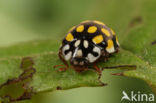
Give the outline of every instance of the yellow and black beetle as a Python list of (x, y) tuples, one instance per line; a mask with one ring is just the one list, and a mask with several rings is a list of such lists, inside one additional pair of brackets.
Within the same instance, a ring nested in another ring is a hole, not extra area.
[[(97, 61), (102, 58), (106, 59), (110, 53), (111, 54), (117, 52), (119, 49), (119, 44), (116, 36), (114, 31), (103, 23), (99, 21), (92, 20), (88, 20), (83, 22), (82, 22), (76, 26), (72, 27), (69, 31), (65, 37), (62, 42), (62, 44), (59, 50), (59, 56), (65, 65), (65, 67), (59, 68), (59, 71), (63, 71), (67, 69), (69, 66), (67, 62), (68, 61), (69, 61), (73, 68), (77, 71), (82, 71), (88, 69), (88, 66), (92, 64), (98, 73), (101, 74), (101, 71), (96, 64)], [(56, 65), (55, 67), (57, 67)]]

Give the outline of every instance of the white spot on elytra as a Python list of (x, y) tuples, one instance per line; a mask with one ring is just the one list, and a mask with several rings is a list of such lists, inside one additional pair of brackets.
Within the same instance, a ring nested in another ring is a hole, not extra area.
[(98, 59), (98, 57), (94, 57), (90, 52), (87, 57), (88, 57), (89, 62), (92, 63)]
[(82, 55), (82, 51), (83, 50), (79, 49), (76, 54), (76, 57), (81, 57)]
[(94, 52), (98, 53), (98, 56), (95, 57), (93, 54), (89, 53), (87, 56), (88, 59), (90, 63), (93, 63), (94, 62), (100, 57), (101, 49), (95, 46), (93, 49), (93, 53)]
[(65, 59), (68, 60), (71, 58), (72, 54), (71, 50), (66, 56), (65, 54)]
[(100, 48), (99, 48), (95, 46), (93, 49), (94, 52), (98, 53), (99, 56), (101, 52)]
[(87, 40), (84, 40), (84, 44), (83, 42), (85, 48), (88, 48), (88, 44), (89, 45)]
[(83, 54), (81, 49), (76, 48), (74, 53), (73, 56), (74, 57), (82, 57), (82, 53)]
[(77, 40), (74, 45), (76, 47), (78, 47), (79, 46), (81, 41), (79, 40)]
[(106, 51), (109, 53), (114, 53), (115, 51), (115, 50), (114, 46), (110, 48), (106, 48)]
[(70, 48), (70, 46), (68, 44), (63, 47), (63, 51), (71, 49)]
[(62, 52), (65, 56), (65, 51), (70, 49), (70, 46), (68, 44), (64, 46), (62, 50)]

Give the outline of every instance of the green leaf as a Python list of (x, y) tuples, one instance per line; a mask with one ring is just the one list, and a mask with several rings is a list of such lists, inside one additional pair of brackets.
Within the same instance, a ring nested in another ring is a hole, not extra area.
[(21, 57), (13, 57), (9, 58), (6, 60), (0, 60), (1, 75), (0, 76), (0, 97), (5, 101), (13, 101), (26, 99), (31, 98), (31, 96), (35, 93), (43, 92), (48, 91), (52, 91), (62, 89), (68, 89), (77, 87), (88, 86), (104, 86), (104, 82), (103, 84), (99, 79), (98, 81), (98, 75), (99, 74), (94, 71), (90, 70), (82, 73), (75, 72), (74, 70), (70, 69), (65, 72), (56, 72), (58, 71), (52, 67), (58, 64), (62, 64), (57, 55), (57, 53), (50, 52), (48, 53), (38, 54), (29, 56), (25, 58)]
[(146, 81), (151, 87), (156, 94), (156, 91), (156, 54), (156, 45), (155, 40), (156, 42), (156, 35), (155, 37), (156, 28), (155, 30), (156, 23), (154, 19), (155, 17), (156, 19), (155, 10), (154, 12), (155, 8), (156, 7), (152, 4), (156, 4), (156, 1), (152, 0), (150, 2), (144, 1), (142, 3), (142, 11), (141, 9), (142, 16), (140, 17), (143, 21), (137, 25), (135, 27), (131, 28), (131, 31), (127, 33), (125, 37), (123, 39), (123, 43), (122, 41), (121, 46), (125, 49), (129, 51), (135, 55), (140, 59), (144, 61), (144, 64), (148, 64), (146, 65), (139, 65), (137, 69), (133, 71), (127, 71), (123, 73), (127, 76), (138, 78)]
[(155, 80), (156, 76), (156, 67), (144, 66), (146, 67), (141, 66), (136, 69), (138, 70), (128, 71), (124, 72), (125, 77), (126, 76), (138, 78), (143, 80), (147, 82), (156, 94), (156, 78)]
[[(10, 57), (5, 57), (5, 54), (3, 58), (3, 59), (0, 60), (0, 64), (1, 69), (3, 75), (0, 75), (2, 79), (0, 82), (0, 96), (3, 97), (3, 100), (7, 101), (11, 100), (12, 101), (25, 99), (23, 98), (31, 98), (31, 96), (35, 93), (50, 91), (53, 91), (59, 89), (68, 89), (77, 87), (88, 86), (102, 86), (104, 85), (101, 81), (97, 79), (99, 74), (92, 70), (86, 71), (82, 73), (78, 73), (71, 69), (69, 69), (65, 72), (57, 72), (57, 70), (53, 68), (53, 66), (63, 64), (59, 59), (56, 52), (49, 52), (52, 50), (48, 49), (44, 51), (40, 48), (47, 48), (42, 46), (45, 45), (51, 45), (52, 48), (56, 46), (52, 44), (48, 41), (36, 41), (40, 50), (38, 50), (37, 54), (32, 54), (27, 51), (23, 52), (25, 48), (30, 47), (28, 48), (33, 49), (34, 47), (33, 43), (19, 44), (24, 48), (23, 50), (19, 50), (19, 45), (16, 45), (12, 47), (16, 48), (13, 53), (11, 53)], [(134, 69), (139, 65), (144, 65), (144, 61), (143, 61), (136, 56), (129, 52), (121, 49), (119, 53), (114, 54), (110, 56), (109, 60), (106, 62), (101, 61), (98, 65), (101, 67), (115, 67), (123, 69)], [(11, 47), (7, 48), (3, 48), (2, 50), (8, 51)], [(15, 53), (15, 51), (18, 51), (18, 54)], [(15, 92), (14, 90), (18, 91), (20, 92)], [(22, 57), (24, 56), (28, 56), (28, 57)], [(23, 95), (25, 94), (28, 96)], [(29, 56), (28, 55), (25, 54), (29, 54)]]

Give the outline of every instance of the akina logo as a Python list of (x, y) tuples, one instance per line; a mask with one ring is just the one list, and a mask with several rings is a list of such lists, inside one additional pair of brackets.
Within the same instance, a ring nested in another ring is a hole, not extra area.
[(136, 93), (133, 92), (135, 91), (131, 91), (131, 94), (129, 95), (124, 91), (122, 91), (123, 97), (122, 95), (121, 101), (125, 100), (130, 101), (142, 101), (146, 102), (150, 101), (154, 101), (154, 94), (144, 94), (139, 91)]

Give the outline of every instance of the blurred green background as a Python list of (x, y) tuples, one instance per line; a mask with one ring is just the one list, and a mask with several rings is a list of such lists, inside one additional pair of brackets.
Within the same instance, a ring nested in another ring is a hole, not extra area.
[[(138, 17), (142, 16), (144, 11), (149, 9), (144, 7), (145, 5), (149, 3), (149, 7), (155, 5), (149, 0), (75, 0), (31, 0), (0, 0), (0, 47), (16, 44), (23, 42), (34, 40), (43, 40), (50, 39), (60, 43), (62, 39), (65, 35), (70, 27), (76, 25), (82, 21), (87, 20), (98, 20), (103, 22), (112, 28), (116, 32), (120, 42), (122, 42), (124, 36), (129, 30), (129, 24), (132, 19)], [(120, 72), (120, 70), (105, 70), (102, 77), (102, 81), (109, 84), (108, 86), (102, 87), (86, 87), (73, 89), (69, 90), (57, 91), (50, 93), (44, 93), (36, 95), (31, 100), (27, 100), (19, 103), (78, 103), (120, 103), (122, 95), (122, 91), (126, 91), (129, 95), (131, 91), (145, 93), (152, 93), (152, 91), (149, 87), (144, 81), (132, 78), (125, 77), (113, 76), (110, 74), (113, 73)], [(121, 102), (123, 103), (129, 103), (127, 100)], [(136, 103), (141, 103), (140, 101)]]

